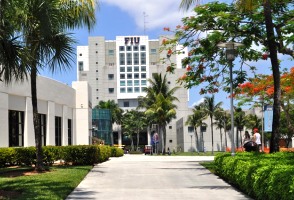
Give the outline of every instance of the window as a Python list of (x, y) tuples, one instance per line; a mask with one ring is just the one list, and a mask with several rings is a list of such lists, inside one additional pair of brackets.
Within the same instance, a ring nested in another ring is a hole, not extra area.
[(146, 89), (146, 87), (143, 87), (141, 88), (142, 92), (146, 92), (147, 87)]
[(41, 138), (42, 146), (46, 146), (46, 115), (44, 114), (39, 114), (39, 122), (40, 126)]
[(141, 80), (141, 85), (146, 85), (146, 80)]
[(133, 88), (132, 87), (128, 87), (127, 89), (127, 93), (133, 93)]
[(24, 112), (20, 111), (16, 111), (10, 110), (9, 113), (9, 147), (13, 147), (22, 146), (25, 144), (23, 142), (24, 138), (23, 133), (24, 135)]
[(169, 82), (168, 80), (168, 84), (171, 84), (170, 80)]
[(157, 50), (155, 49), (150, 49), (150, 54), (156, 54), (157, 52)]
[(125, 54), (124, 53), (120, 53), (119, 56), (120, 61), (120, 65), (125, 65)]
[(146, 73), (142, 73), (141, 76), (142, 80), (144, 78), (145, 80), (146, 76)]
[(138, 65), (139, 63), (139, 53), (135, 53), (133, 54), (134, 58), (134, 65)]
[(119, 51), (125, 51), (125, 47), (123, 46), (119, 46)]
[(134, 80), (134, 86), (139, 86), (140, 84), (139, 80)]
[(79, 56), (82, 56), (82, 53), (80, 53)]
[(126, 82), (125, 84), (125, 81), (120, 81), (120, 86), (125, 86)]
[(114, 74), (108, 74), (108, 80), (113, 80), (114, 78)]
[(98, 51), (96, 51), (96, 54), (98, 54)]
[(114, 50), (108, 50), (108, 55), (113, 56), (114, 54)]
[(139, 49), (139, 47), (137, 46), (133, 46), (133, 51), (138, 51)]
[(141, 45), (140, 48), (141, 51), (146, 51), (146, 46), (145, 45)]
[(134, 66), (134, 72), (139, 72), (139, 66)]
[(201, 132), (206, 132), (206, 126), (201, 126)]
[(132, 53), (127, 53), (127, 65), (132, 65)]
[(132, 50), (132, 46), (128, 46), (126, 47), (127, 51), (131, 51)]
[(172, 126), (169, 126), (169, 129), (172, 129)]
[(132, 80), (127, 80), (127, 86), (132, 86), (133, 85)]
[(190, 126), (188, 126), (188, 131), (189, 133), (193, 133), (194, 131), (194, 127)]
[(169, 140), (169, 143), (172, 143), (172, 140)]
[(139, 87), (135, 87), (134, 90), (135, 93), (139, 93), (140, 92), (140, 88)]
[(132, 74), (128, 73), (127, 75), (127, 79), (132, 79)]
[(142, 53), (141, 54), (141, 64), (144, 65), (146, 64), (146, 53), (144, 52)]
[(109, 63), (109, 66), (114, 66), (114, 63)]
[(95, 63), (98, 64), (98, 62)]
[(134, 75), (134, 79), (139, 79), (139, 73), (135, 73)]
[(120, 72), (125, 72), (125, 67), (120, 67)]
[(83, 61), (79, 61), (78, 64), (79, 71), (83, 71)]
[(68, 119), (68, 145), (72, 145), (72, 120), (70, 119)]
[(129, 101), (124, 101), (123, 105), (125, 106), (123, 107), (129, 107)]
[(110, 94), (114, 93), (114, 88), (108, 88), (108, 90)]
[(98, 72), (98, 70), (95, 71)]
[(62, 144), (62, 140), (61, 142), (62, 136), (61, 138), (62, 132), (62, 122), (61, 117), (57, 117), (56, 115), (55, 120), (55, 146), (61, 146)]
[(127, 67), (127, 72), (132, 72), (132, 67), (130, 66)]
[(120, 79), (125, 79), (125, 74), (120, 74)]
[(99, 91), (99, 89), (96, 89), (96, 91)]
[(98, 78), (95, 79), (98, 80)]
[(120, 88), (120, 93), (125, 93), (126, 92), (125, 88)]
[(144, 72), (146, 71), (146, 66), (141, 66), (141, 71)]

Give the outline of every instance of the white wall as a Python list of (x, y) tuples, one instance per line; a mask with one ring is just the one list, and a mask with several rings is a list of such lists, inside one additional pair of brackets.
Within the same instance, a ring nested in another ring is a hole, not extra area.
[[(91, 122), (91, 116), (89, 113), (91, 101), (89, 101), (91, 93), (89, 90), (87, 82), (81, 83), (75, 83), (78, 87), (74, 89), (63, 83), (44, 77), (38, 76), (37, 81), (38, 112), (46, 115), (47, 122), (46, 139), (46, 145), (55, 145), (55, 116), (59, 116), (62, 117), (62, 145), (68, 145), (68, 119), (72, 119), (72, 130), (73, 144), (89, 144), (89, 125)], [(24, 125), (24, 146), (34, 146), (35, 142), (31, 96), (30, 81), (25, 81), (21, 83), (12, 82), (11, 84), (7, 85), (0, 81), (0, 102), (1, 100), (0, 109), (0, 147), (9, 147), (9, 122), (8, 116), (9, 110), (23, 111), (25, 116)], [(80, 105), (81, 101), (85, 106), (85, 112), (76, 112), (76, 105)], [(76, 136), (77, 130), (81, 131), (78, 137)], [(81, 91), (75, 91), (77, 90), (83, 90)]]

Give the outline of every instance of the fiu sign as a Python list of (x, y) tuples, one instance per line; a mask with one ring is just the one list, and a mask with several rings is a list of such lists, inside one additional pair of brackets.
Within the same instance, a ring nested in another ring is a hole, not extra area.
[(126, 37), (124, 38), (125, 42), (125, 46), (126, 45), (130, 43), (131, 45), (135, 44), (139, 44), (140, 40), (140, 37)]

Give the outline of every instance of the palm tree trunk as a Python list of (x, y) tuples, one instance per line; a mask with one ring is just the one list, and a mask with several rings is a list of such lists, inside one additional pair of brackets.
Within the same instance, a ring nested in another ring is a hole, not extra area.
[(210, 117), (211, 121), (211, 130), (212, 144), (212, 155), (214, 155), (214, 141), (213, 128), (213, 121), (212, 116)]
[(279, 141), (280, 133), (279, 135), (280, 119), (281, 94), (280, 81), (280, 75), (279, 64), (277, 54), (277, 49), (274, 32), (274, 26), (272, 17), (271, 4), (270, 0), (264, 0), (263, 2), (265, 23), (266, 25), (267, 41), (270, 54), (270, 56), (272, 67), (274, 83), (274, 93), (273, 114), (273, 120), (272, 133), (270, 141), (270, 153), (278, 152), (279, 150)]
[(139, 149), (139, 130), (137, 133), (137, 152)]
[(220, 144), (221, 147), (220, 149), (222, 152), (223, 148), (222, 135), (222, 131), (221, 130), (223, 129), (220, 129), (220, 136), (221, 146)]
[(198, 136), (197, 127), (194, 128), (196, 143), (196, 151), (199, 152), (199, 148), (200, 144), (199, 146), (199, 140)]
[(35, 136), (36, 154), (36, 163), (35, 170), (38, 171), (44, 171), (43, 160), (43, 155), (41, 137), (40, 127), (38, 114), (37, 95), (37, 86), (36, 82), (37, 76), (37, 72), (36, 67), (32, 67), (31, 72), (31, 92), (32, 100), (33, 116), (33, 120)]

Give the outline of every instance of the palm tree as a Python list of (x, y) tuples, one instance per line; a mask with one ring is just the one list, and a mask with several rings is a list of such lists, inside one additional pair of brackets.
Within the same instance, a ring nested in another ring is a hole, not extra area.
[[(223, 145), (224, 147), (225, 146), (225, 149), (227, 148), (227, 139), (226, 134), (227, 130), (226, 130), (229, 125), (228, 125), (230, 117), (227, 112), (222, 109), (221, 109), (215, 113), (215, 119), (214, 117), (215, 121), (214, 123), (217, 127), (217, 129), (220, 129), (220, 135), (221, 147), (221, 151), (223, 151)], [(224, 146), (223, 144), (223, 138), (222, 129), (224, 129), (225, 143), (225, 144)]]
[[(275, 30), (272, 11), (274, 8), (274, 1), (266, 0), (261, 1), (251, 0), (236, 0), (235, 2), (238, 9), (246, 12), (251, 11), (260, 6), (264, 7), (263, 8), (263, 14), (265, 22), (266, 33), (267, 43), (266, 45), (268, 49), (272, 66), (273, 77), (274, 81), (274, 94), (273, 113), (273, 117), (272, 134), (270, 142), (270, 153), (277, 152), (279, 151), (279, 140), (280, 132), (279, 134), (280, 122), (281, 93), (280, 78), (280, 64), (278, 58), (278, 49), (285, 51), (285, 48), (281, 48), (280, 44), (277, 42), (278, 36), (275, 35)], [(193, 3), (200, 2), (197, 0), (182, 0), (180, 6), (181, 9), (188, 10)], [(289, 2), (285, 0), (285, 4)], [(278, 2), (282, 5), (283, 2)]]
[(176, 105), (172, 103), (173, 101), (168, 97), (164, 97), (162, 93), (159, 93), (156, 97), (154, 102), (145, 112), (145, 113), (149, 118), (153, 118), (156, 123), (158, 124), (159, 130), (159, 134), (161, 137), (161, 141), (162, 153), (165, 153), (166, 141), (166, 125), (171, 122), (172, 119), (176, 118)]
[[(18, 63), (20, 57), (20, 69), (26, 69), (21, 71), (22, 75), (17, 74), (17, 77), (22, 77), (29, 73), (31, 84), (31, 93), (33, 113), (33, 120), (35, 136), (36, 150), (36, 158), (37, 156), (36, 167), (36, 171), (43, 171), (42, 148), (38, 111), (36, 82), (39, 69), (47, 67), (53, 72), (57, 70), (63, 70), (69, 68), (74, 54), (74, 49), (71, 45), (76, 41), (66, 32), (70, 29), (77, 28), (84, 26), (88, 26), (89, 31), (95, 23), (95, 0), (78, 0), (74, 1), (68, 0), (14, 0), (7, 4), (2, 1), (0, 2), (1, 6), (6, 6), (2, 11), (6, 8), (11, 12), (10, 7), (12, 3), (16, 12), (8, 14), (5, 11), (2, 17), (16, 16), (3, 21), (8, 22), (10, 19), (10, 25), (13, 25), (5, 36), (0, 38), (1, 40), (6, 39), (10, 39), (10, 47), (16, 47), (11, 43), (17, 39), (23, 50), (19, 58), (17, 48), (11, 51), (16, 54), (10, 55), (5, 55), (6, 57), (0, 59), (2, 63), (5, 59), (11, 62), (4, 62), (13, 64)], [(2, 70), (1, 75), (11, 75), (12, 72)], [(11, 39), (11, 35), (19, 35), (16, 37)], [(5, 53), (11, 50), (5, 47)], [(12, 70), (14, 69), (8, 69), (5, 66), (5, 70)], [(15, 70), (17, 73), (21, 70)]]
[(243, 108), (235, 108), (234, 121), (234, 123), (237, 128), (236, 138), (237, 144), (236, 146), (238, 149), (239, 145), (239, 140), (241, 143), (241, 147), (242, 145), (242, 139), (241, 132), (243, 128), (245, 125), (245, 112), (241, 109)]
[(106, 101), (99, 101), (98, 105), (94, 107), (97, 109), (109, 109), (111, 113), (112, 124), (116, 123), (117, 124), (121, 124), (122, 117), (123, 111), (119, 106), (114, 100), (110, 100)]
[(204, 102), (202, 103), (201, 104), (202, 109), (205, 111), (206, 115), (210, 117), (211, 132), (212, 144), (212, 156), (214, 153), (214, 143), (213, 122), (213, 118), (215, 115), (215, 113), (219, 111), (221, 107), (222, 103), (222, 102), (215, 104), (215, 100), (214, 95), (210, 97), (209, 96), (205, 96), (204, 98)]
[(262, 123), (260, 118), (258, 118), (258, 116), (254, 114), (255, 115), (251, 114), (249, 114), (245, 116), (245, 127), (249, 128), (253, 133), (253, 129), (255, 128), (259, 128), (257, 129), (261, 130), (261, 127)]
[[(186, 123), (186, 125), (191, 126), (194, 128), (194, 132), (196, 140), (196, 148), (198, 152), (200, 148), (202, 152), (203, 150), (204, 152), (203, 142), (203, 135), (201, 137), (202, 139), (202, 141), (199, 141), (199, 139), (197, 129), (199, 127), (206, 125), (203, 121), (206, 117), (205, 113), (202, 111), (200, 106), (194, 106), (193, 111), (192, 109), (193, 114), (188, 116)], [(201, 129), (201, 131), (202, 135), (203, 133)]]
[(161, 74), (154, 74), (153, 79), (148, 80), (150, 86), (146, 88), (145, 92), (147, 93), (145, 97), (139, 97), (139, 104), (138, 108), (145, 108), (146, 110), (145, 115), (146, 113), (149, 123), (149, 127), (152, 124), (158, 124), (159, 129), (159, 133), (161, 137), (162, 149), (162, 153), (166, 152), (165, 151), (166, 137), (166, 126), (176, 115), (175, 111), (176, 105), (172, 103), (179, 100), (174, 94), (179, 87), (175, 87), (171, 89), (168, 87), (166, 75), (162, 76)]

